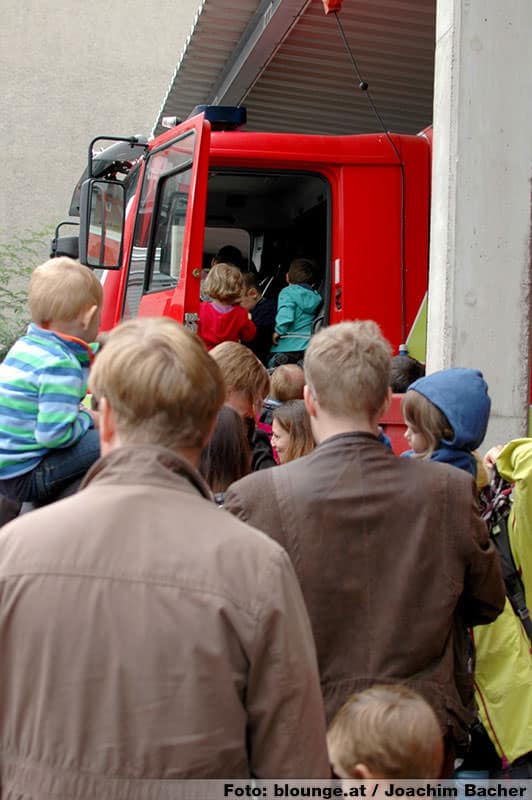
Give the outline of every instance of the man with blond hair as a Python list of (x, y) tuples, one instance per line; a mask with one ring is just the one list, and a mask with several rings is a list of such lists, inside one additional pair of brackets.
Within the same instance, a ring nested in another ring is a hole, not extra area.
[(304, 398), (318, 446), (311, 454), (282, 466), (241, 479), (226, 492), (225, 508), (279, 541), (291, 557), (302, 588), (315, 637), (322, 688), (328, 720), (351, 694), (378, 682), (404, 681), (420, 692), (435, 709), (450, 757), (453, 743), (465, 739), (469, 713), (454, 674), (455, 642), (453, 633), (459, 624), (473, 625), (490, 622), (500, 613), (505, 600), (498, 559), (477, 509), (474, 482), (462, 471), (447, 465), (398, 458), (378, 438), (378, 422), (390, 403), (390, 347), (374, 321), (359, 321), (330, 326), (314, 336), (306, 352)]
[(96, 345), (92, 345), (98, 332), (102, 299), (102, 286), (92, 271), (69, 258), (64, 257), (47, 261), (35, 269), (31, 276), (28, 299), (32, 320), (26, 334), (15, 343), (0, 366), (0, 496), (16, 505), (26, 501), (41, 503), (52, 501), (59, 492), (81, 477), (99, 456), (99, 439), (97, 429), (97, 414), (79, 405), (86, 393), (88, 373)]
[(218, 509), (196, 467), (225, 395), (220, 371), (197, 337), (168, 318), (129, 321), (113, 330), (91, 373), (90, 386), (99, 403), (102, 458), (92, 468), (78, 494), (17, 519), (3, 529), (0, 540), (0, 783), (5, 796), (44, 797), (151, 798), (173, 794), (157, 781), (183, 778), (328, 777), (325, 722), (313, 641), (300, 589), (287, 555), (275, 542)]

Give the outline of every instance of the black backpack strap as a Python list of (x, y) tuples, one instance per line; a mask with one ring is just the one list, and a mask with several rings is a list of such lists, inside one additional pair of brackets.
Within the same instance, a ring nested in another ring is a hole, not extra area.
[(523, 582), (515, 564), (510, 544), (508, 530), (508, 521), (511, 507), (509, 502), (503, 508), (493, 511), (488, 522), (491, 538), (495, 545), (499, 554), (504, 582), (507, 596), (514, 611), (520, 620), (531, 644), (532, 644), (532, 622), (526, 600)]

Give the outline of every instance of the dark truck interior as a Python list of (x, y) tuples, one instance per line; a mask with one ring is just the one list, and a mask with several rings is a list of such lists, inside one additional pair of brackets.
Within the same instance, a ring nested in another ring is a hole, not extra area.
[(330, 230), (330, 193), (328, 181), (318, 174), (286, 171), (249, 171), (218, 168), (210, 171), (208, 185), (203, 266), (208, 270), (212, 259), (221, 247), (230, 244), (239, 248), (249, 269), (257, 274), (258, 283), (267, 296), (275, 298), (285, 284), (285, 276), (291, 260), (297, 257), (307, 257), (316, 260), (319, 271), (317, 288), (324, 293), (328, 283), (325, 279), (326, 266), (329, 262)]

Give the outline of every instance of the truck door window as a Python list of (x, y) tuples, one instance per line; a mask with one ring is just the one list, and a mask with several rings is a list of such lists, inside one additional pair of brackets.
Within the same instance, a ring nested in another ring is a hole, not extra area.
[(148, 291), (156, 291), (176, 287), (180, 274), (185, 222), (188, 202), (192, 170), (188, 169), (162, 179), (159, 191), (158, 206), (156, 212), (156, 226), (154, 240), (154, 247), (151, 255), (148, 285)]
[[(195, 143), (195, 132), (191, 131), (180, 138), (154, 151), (148, 160), (144, 177), (134, 234), (123, 313), (124, 318), (136, 317), (143, 293), (148, 290), (170, 288), (176, 285), (179, 275), (181, 254), (182, 234), (188, 199), (188, 194)], [(153, 267), (148, 276), (147, 261), (151, 231), (155, 224), (156, 234), (151, 260)], [(156, 199), (158, 206), (155, 210)]]

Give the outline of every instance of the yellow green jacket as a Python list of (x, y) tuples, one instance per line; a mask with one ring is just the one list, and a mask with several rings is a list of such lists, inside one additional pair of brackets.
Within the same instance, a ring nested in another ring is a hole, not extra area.
[[(476, 648), (475, 695), (482, 721), (500, 757), (512, 762), (520, 756), (532, 750), (532, 661), (531, 646), (522, 626), (507, 600), (503, 613), (491, 624), (474, 628), (473, 634)], [(514, 560), (523, 580), (528, 607), (532, 606), (532, 438), (513, 440), (506, 445), (497, 458), (496, 465), (500, 475), (506, 480), (515, 484), (509, 521), (509, 537)]]

